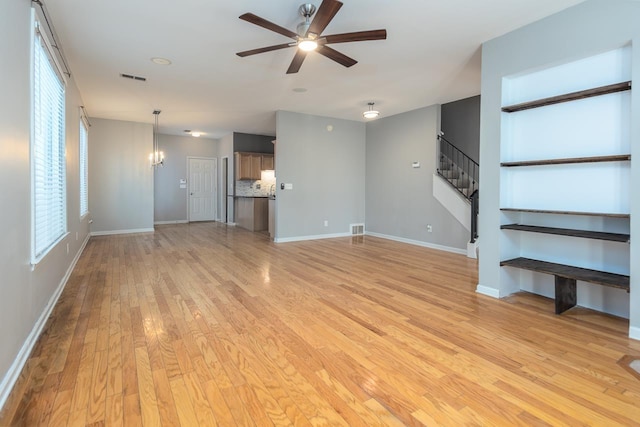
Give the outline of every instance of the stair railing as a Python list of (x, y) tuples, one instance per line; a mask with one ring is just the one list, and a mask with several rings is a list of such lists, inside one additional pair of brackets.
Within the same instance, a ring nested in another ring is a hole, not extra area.
[(471, 202), (471, 228), (470, 232), (471, 234), (470, 239), (470, 243), (475, 243), (478, 237), (478, 224), (479, 202), (479, 191), (477, 188), (472, 194), (470, 198)]
[[(479, 165), (467, 155), (456, 147), (450, 142), (444, 138), (443, 134), (438, 135), (439, 147), (439, 165), (437, 172), (455, 188), (459, 192), (466, 198), (470, 200), (472, 195), (479, 187)], [(443, 171), (448, 171), (448, 177)]]

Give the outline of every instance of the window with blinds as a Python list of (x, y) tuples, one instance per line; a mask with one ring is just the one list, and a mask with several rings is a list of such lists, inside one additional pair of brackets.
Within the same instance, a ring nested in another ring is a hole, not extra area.
[(32, 101), (33, 127), (31, 147), (32, 191), (32, 264), (39, 262), (46, 253), (65, 236), (67, 231), (66, 214), (66, 173), (65, 150), (65, 90), (63, 80), (58, 72), (49, 46), (36, 23), (33, 68), (33, 97)]
[(80, 202), (80, 218), (84, 217), (89, 212), (88, 205), (88, 130), (84, 119), (81, 118), (80, 122), (79, 143), (79, 160)]

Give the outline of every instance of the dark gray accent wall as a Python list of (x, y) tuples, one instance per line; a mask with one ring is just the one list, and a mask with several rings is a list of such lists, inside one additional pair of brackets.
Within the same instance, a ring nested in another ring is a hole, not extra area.
[(274, 145), (272, 142), (276, 138), (272, 136), (249, 134), (234, 132), (233, 135), (233, 152), (246, 152), (269, 153), (274, 153)]
[(480, 125), (480, 95), (444, 104), (441, 107), (441, 129), (444, 133), (445, 138), (472, 159), (479, 163)]

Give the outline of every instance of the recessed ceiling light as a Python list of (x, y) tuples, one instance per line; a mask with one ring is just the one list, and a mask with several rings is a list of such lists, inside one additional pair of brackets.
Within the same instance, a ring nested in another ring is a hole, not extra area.
[(169, 65), (173, 62), (171, 60), (164, 58), (158, 57), (154, 57), (150, 60), (154, 63), (160, 65)]
[(293, 91), (297, 93), (302, 93), (307, 92), (307, 89), (306, 88), (298, 87), (299, 88), (294, 88)]
[(193, 137), (200, 137), (201, 135), (201, 133), (200, 132), (192, 131), (191, 134)]

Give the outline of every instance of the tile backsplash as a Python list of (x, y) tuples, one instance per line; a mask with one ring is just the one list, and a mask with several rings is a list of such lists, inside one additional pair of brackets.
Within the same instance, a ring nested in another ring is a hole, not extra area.
[[(254, 181), (248, 180), (241, 180), (235, 182), (235, 195), (238, 196), (252, 197), (269, 196), (270, 192), (275, 192), (275, 186), (276, 182), (275, 178), (271, 179), (266, 179)], [(273, 190), (271, 190), (273, 184)]]

